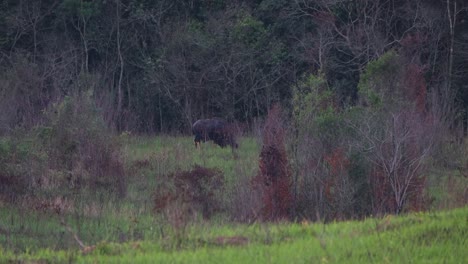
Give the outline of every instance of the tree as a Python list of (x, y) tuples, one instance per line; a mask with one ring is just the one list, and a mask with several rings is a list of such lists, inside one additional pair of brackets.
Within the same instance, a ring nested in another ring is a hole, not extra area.
[(357, 195), (358, 188), (362, 185), (360, 177), (351, 177), (350, 171), (354, 168), (350, 162), (350, 156), (351, 152), (349, 134), (344, 123), (343, 114), (339, 110), (336, 93), (330, 89), (323, 75), (308, 75), (293, 90), (293, 100), (294, 110), (293, 114), (294, 128), (292, 150), (294, 156), (293, 165), (295, 174), (294, 181), (294, 195), (297, 208), (297, 214), (304, 217), (320, 220), (337, 219), (342, 219), (352, 216), (357, 216), (353, 211), (354, 205), (358, 203), (367, 195), (363, 194)]
[(368, 65), (359, 85), (364, 107), (361, 111), (349, 125), (355, 130), (359, 138), (356, 142), (361, 150), (367, 154), (367, 159), (374, 165), (370, 178), (373, 188), (373, 195), (374, 211), (379, 212), (386, 212), (391, 211), (398, 214), (403, 210), (407, 202), (415, 202), (421, 199), (423, 194), (426, 168), (425, 164), (432, 152), (436, 139), (439, 122), (439, 117), (427, 111), (425, 101), (426, 95), (424, 78), (421, 71), (417, 71), (414, 64), (404, 64), (405, 60), (394, 52), (390, 52)]
[[(410, 199), (412, 195), (416, 195), (415, 202), (422, 197), (425, 181), (425, 163), (430, 156), (434, 143), (434, 126), (429, 120), (422, 118), (419, 113), (406, 109), (399, 111), (393, 111), (387, 115), (367, 113), (366, 115), (361, 116), (361, 125), (355, 127), (362, 140), (362, 149), (367, 155), (368, 160), (375, 166), (371, 180), (374, 190), (374, 209), (378, 212), (386, 212), (390, 211), (398, 214), (403, 210), (405, 205)], [(386, 192), (387, 184), (390, 188), (391, 194)]]
[(292, 176), (286, 152), (285, 139), (286, 132), (282, 123), (281, 110), (280, 106), (277, 104), (270, 109), (263, 131), (263, 146), (260, 154), (259, 169), (259, 173), (254, 179), (254, 185), (258, 191), (262, 194), (262, 216), (264, 220), (270, 221), (288, 219), (292, 216), (293, 203), (291, 190)]

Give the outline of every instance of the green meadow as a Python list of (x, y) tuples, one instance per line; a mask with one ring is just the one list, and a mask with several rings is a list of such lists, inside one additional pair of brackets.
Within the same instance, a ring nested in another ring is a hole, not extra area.
[[(235, 208), (241, 182), (247, 182), (257, 173), (260, 142), (254, 137), (245, 137), (240, 140), (240, 148), (234, 151), (228, 148), (223, 149), (209, 142), (196, 150), (191, 137), (140, 137), (121, 134), (120, 139), (127, 176), (127, 192), (124, 198), (118, 198), (108, 193), (85, 190), (63, 198), (49, 197), (52, 204), (61, 208), (60, 212), (54, 211), (53, 206), (30, 206), (38, 201), (19, 200), (18, 206), (5, 203), (0, 204), (0, 263), (210, 263), (426, 263), (465, 263), (468, 259), (467, 243), (468, 231), (468, 207), (448, 210), (437, 210), (440, 204), (449, 203), (446, 196), (436, 196), (433, 208), (426, 212), (403, 214), (399, 216), (386, 215), (359, 220), (323, 223), (306, 221), (265, 223), (259, 221), (243, 222), (234, 221), (228, 213), (220, 211), (208, 220), (197, 215), (182, 224), (173, 224), (174, 220), (154, 210), (154, 194), (164, 182), (164, 176), (182, 170), (187, 170), (196, 165), (222, 170), (224, 177), (224, 188), (220, 197), (224, 208)], [(430, 190), (436, 193), (441, 192), (442, 184), (433, 186)], [(459, 182), (463, 189), (467, 182)]]
[(123, 243), (103, 241), (96, 244), (93, 250), (86, 254), (76, 249), (56, 250), (49, 248), (40, 248), (19, 253), (3, 249), (0, 255), (0, 262), (62, 263), (66, 262), (87, 263), (462, 263), (468, 259), (467, 243), (468, 231), (468, 207), (444, 212), (435, 212), (417, 213), (401, 216), (388, 216), (381, 218), (371, 218), (361, 221), (353, 221), (329, 223), (288, 223), (240, 225), (216, 224), (200, 224), (189, 227), (183, 236), (184, 242), (178, 247), (170, 246), (172, 242), (164, 239), (146, 238)]

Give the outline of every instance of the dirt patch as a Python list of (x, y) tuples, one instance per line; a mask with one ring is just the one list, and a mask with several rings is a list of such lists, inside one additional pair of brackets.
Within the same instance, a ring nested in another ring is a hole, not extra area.
[(228, 237), (224, 236), (220, 236), (220, 237), (215, 238), (214, 242), (216, 245), (227, 246), (240, 246), (245, 245), (249, 243), (249, 239), (247, 237), (239, 236), (232, 236)]

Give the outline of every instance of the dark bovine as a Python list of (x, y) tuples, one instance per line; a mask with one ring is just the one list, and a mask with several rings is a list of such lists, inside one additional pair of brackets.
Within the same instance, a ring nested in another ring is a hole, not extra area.
[(198, 147), (201, 142), (205, 142), (211, 140), (216, 144), (222, 147), (230, 146), (237, 149), (238, 145), (236, 142), (232, 127), (229, 123), (224, 120), (220, 118), (212, 118), (210, 119), (201, 119), (196, 121), (192, 126), (192, 132), (195, 137), (194, 140), (196, 146)]

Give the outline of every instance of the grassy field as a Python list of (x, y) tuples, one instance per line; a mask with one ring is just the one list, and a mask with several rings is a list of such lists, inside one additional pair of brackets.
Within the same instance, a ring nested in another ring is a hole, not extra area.
[(296, 224), (279, 223), (275, 224), (229, 225), (201, 225), (191, 226), (183, 235), (183, 243), (177, 247), (164, 240), (145, 239), (122, 243), (100, 241), (86, 254), (81, 251), (71, 249), (67, 250), (40, 249), (24, 253), (15, 253), (11, 251), (0, 251), (0, 262), (65, 262), (88, 263), (260, 263), (465, 263), (468, 259), (467, 243), (468, 233), (468, 207), (444, 212), (419, 213), (396, 217), (390, 216), (378, 219), (370, 218), (364, 221), (351, 221), (325, 224), (304, 222)]
[[(50, 201), (62, 208), (61, 214), (53, 210), (27, 206), (14, 206), (0, 203), (0, 263), (9, 262), (55, 263), (74, 262), (81, 263), (217, 263), (344, 263), (375, 263), (419, 262), (424, 263), (466, 263), (468, 256), (466, 252), (468, 232), (468, 207), (445, 211), (436, 211), (355, 221), (332, 223), (313, 223), (239, 224), (231, 222), (228, 216), (221, 214), (208, 221), (200, 219), (188, 223), (177, 229), (163, 216), (154, 213), (153, 194), (166, 175), (179, 170), (187, 170), (197, 164), (205, 167), (218, 168), (223, 171), (225, 179), (224, 197), (236, 197), (240, 182), (247, 181), (258, 171), (259, 144), (255, 138), (242, 138), (238, 151), (232, 152), (230, 148), (222, 149), (210, 143), (204, 144), (201, 149), (195, 149), (191, 137), (139, 137), (122, 135), (121, 139), (128, 176), (128, 190), (125, 199), (119, 199), (107, 193), (92, 193), (84, 191), (65, 198), (50, 197)], [(224, 199), (225, 207), (235, 206), (235, 199)], [(30, 205), (39, 202), (26, 200), (21, 204)], [(442, 193), (435, 184), (430, 191)], [(80, 246), (78, 240), (85, 244)]]

